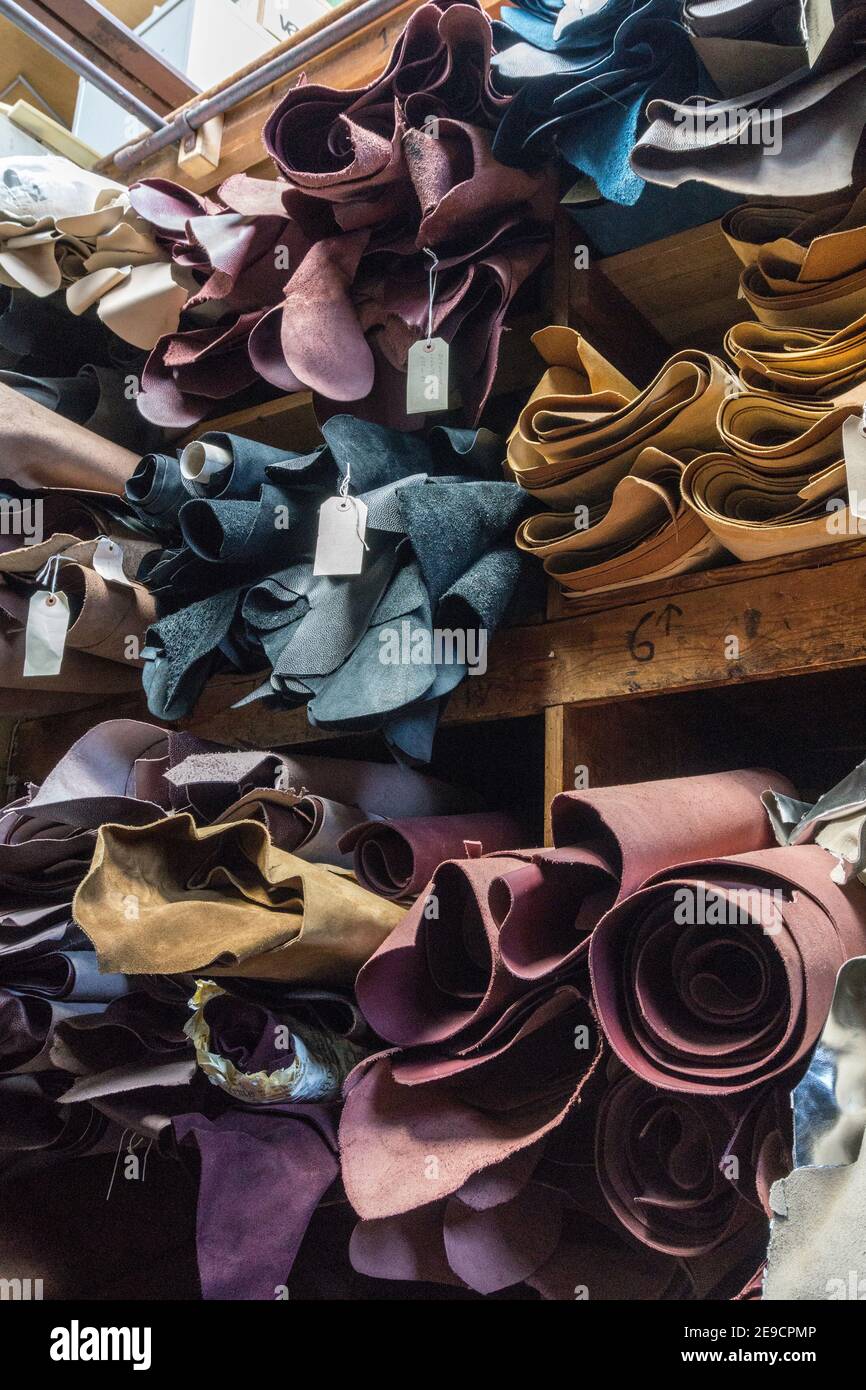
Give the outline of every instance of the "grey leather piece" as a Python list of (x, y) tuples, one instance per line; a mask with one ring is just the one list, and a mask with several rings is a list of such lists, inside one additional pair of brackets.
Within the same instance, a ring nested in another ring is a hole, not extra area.
[[(660, 100), (651, 102), (646, 112), (651, 123), (634, 147), (629, 158), (633, 170), (647, 181), (675, 188), (693, 178), (748, 197), (790, 197), (793, 187), (801, 198), (846, 189), (852, 182), (855, 157), (866, 120), (866, 57), (817, 77), (796, 74), (752, 93), (712, 104), (697, 100), (677, 105)], [(778, 152), (770, 156), (766, 152), (772, 140), (778, 140)]]

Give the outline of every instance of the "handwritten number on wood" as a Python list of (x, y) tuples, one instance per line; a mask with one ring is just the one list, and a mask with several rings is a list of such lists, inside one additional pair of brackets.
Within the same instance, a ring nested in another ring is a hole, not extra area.
[(683, 617), (683, 611), (675, 604), (669, 604), (658, 614), (655, 609), (646, 611), (628, 637), (628, 650), (635, 661), (643, 663), (653, 660), (656, 649), (655, 643), (647, 636), (641, 636), (642, 630), (654, 620), (654, 629), (669, 637), (674, 617)]

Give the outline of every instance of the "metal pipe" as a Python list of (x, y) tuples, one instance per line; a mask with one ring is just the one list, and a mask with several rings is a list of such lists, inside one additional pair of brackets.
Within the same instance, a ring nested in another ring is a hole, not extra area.
[(166, 128), (166, 122), (158, 115), (87, 58), (42, 23), (23, 10), (14, 0), (0, 0), (0, 13), (37, 43), (88, 81), (153, 132), (160, 132)]
[(299, 67), (397, 8), (403, 0), (366, 0), (359, 7), (331, 23), (212, 96), (186, 108), (154, 134), (118, 151), (114, 157), (114, 165), (125, 173), (172, 144), (185, 138), (208, 121), (263, 90), (288, 72)]

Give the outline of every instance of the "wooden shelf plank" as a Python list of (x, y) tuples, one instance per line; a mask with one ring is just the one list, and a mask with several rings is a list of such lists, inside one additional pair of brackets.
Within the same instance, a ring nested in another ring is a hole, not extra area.
[(719, 353), (727, 330), (732, 324), (753, 317), (747, 302), (739, 296), (740, 262), (724, 237), (718, 220), (598, 261), (597, 270), (611, 283), (673, 351), (689, 346)]
[[(491, 644), (486, 675), (467, 678), (452, 696), (445, 714), (446, 723), (469, 723), (534, 716), (564, 706), (588, 706), (684, 691), (726, 689), (741, 683), (866, 665), (866, 539), (854, 538), (840, 545), (750, 565), (741, 565), (599, 597), (594, 607), (586, 599), (580, 612), (541, 623), (527, 623), (501, 630)], [(215, 739), (252, 746), (290, 746), (337, 737), (309, 726), (304, 709), (278, 711), (256, 704), (233, 710), (230, 706), (259, 683), (258, 678), (235, 676), (213, 680), (194, 715), (183, 726)], [(148, 719), (142, 696), (49, 721), (26, 721), (18, 726), (16, 766), (36, 781), (86, 728), (105, 718), (130, 717)], [(551, 734), (559, 727), (555, 712), (549, 716)]]

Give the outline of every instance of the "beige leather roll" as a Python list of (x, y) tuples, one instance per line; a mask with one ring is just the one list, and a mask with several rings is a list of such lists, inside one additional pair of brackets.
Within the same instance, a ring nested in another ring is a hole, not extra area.
[(630, 473), (616, 485), (610, 504), (583, 515), (576, 509), (571, 513), (544, 512), (525, 520), (517, 531), (517, 547), (543, 558), (545, 571), (556, 579), (566, 593), (576, 597), (593, 592), (602, 592), (710, 567), (726, 554), (697, 512), (683, 503), (680, 484), (684, 463), (656, 449), (649, 447), (640, 453)]
[(798, 397), (828, 401), (836, 405), (854, 404), (861, 405), (866, 401), (866, 314), (838, 331), (814, 329), (782, 329), (751, 321), (736, 324), (727, 333), (724, 350), (737, 367), (743, 384), (752, 389), (777, 392)]
[[(644, 447), (654, 447), (668, 453), (706, 448), (717, 444), (716, 415), (725, 395), (737, 387), (734, 376), (718, 358), (700, 351), (685, 350), (674, 355), (644, 390), (622, 401), (615, 390), (594, 388), (591, 394), (538, 389), (520, 415), (517, 428), (509, 444), (509, 463), (514, 477), (528, 491), (554, 509), (608, 502), (617, 483), (627, 475)], [(607, 385), (610, 378), (599, 373), (596, 379)]]

